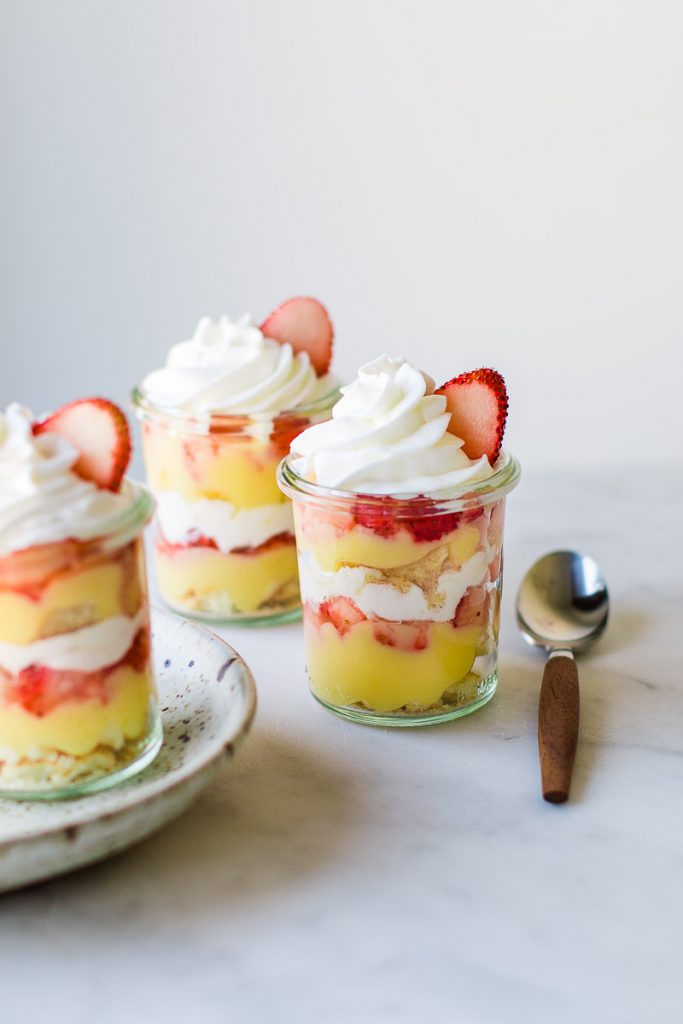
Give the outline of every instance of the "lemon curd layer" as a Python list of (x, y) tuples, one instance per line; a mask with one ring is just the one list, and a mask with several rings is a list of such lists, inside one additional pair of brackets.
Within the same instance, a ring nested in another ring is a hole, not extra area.
[(342, 637), (331, 623), (325, 623), (318, 629), (306, 624), (307, 665), (313, 693), (328, 704), (343, 706), (359, 703), (378, 711), (394, 711), (406, 705), (429, 707), (439, 703), (445, 691), (463, 679), (472, 668), (481, 631), (478, 626), (455, 628), (449, 623), (432, 623), (428, 626), (426, 647), (419, 650), (405, 650), (379, 643), (375, 638), (373, 622), (367, 621), (355, 625)]
[(245, 555), (221, 552), (216, 549), (202, 547), (175, 549), (168, 554), (158, 548), (155, 553), (158, 583), (163, 597), (171, 605), (197, 611), (229, 612), (235, 610), (245, 613), (255, 612), (268, 602), (274, 600), (294, 601), (298, 599), (296, 547), (292, 541), (267, 548), (260, 553)]
[(278, 487), (275, 472), (280, 456), (276, 447), (269, 442), (250, 438), (215, 435), (197, 436), (179, 436), (153, 424), (144, 424), (143, 443), (149, 484), (154, 492), (176, 491), (188, 501), (196, 501), (202, 498), (217, 498), (228, 502), (238, 509), (277, 504), (285, 500)]
[(119, 749), (128, 741), (141, 737), (146, 728), (149, 703), (154, 688), (149, 671), (138, 672), (129, 666), (122, 666), (112, 672), (107, 682), (111, 698), (104, 704), (97, 700), (65, 701), (43, 716), (36, 716), (18, 704), (0, 705), (0, 747), (12, 751), (15, 756), (35, 758), (38, 752), (53, 751), (79, 757), (102, 745)]
[(333, 572), (346, 565), (365, 566), (370, 568), (389, 569), (411, 564), (421, 559), (437, 548), (447, 546), (449, 558), (454, 565), (462, 565), (475, 553), (481, 542), (481, 534), (478, 528), (471, 524), (465, 524), (434, 541), (416, 542), (406, 530), (400, 530), (392, 537), (382, 537), (363, 527), (356, 527), (338, 537), (331, 526), (322, 523), (318, 529), (301, 529), (301, 523), (297, 521), (297, 542), (300, 550), (311, 552), (319, 568), (324, 572)]
[(25, 645), (41, 638), (89, 625), (114, 616), (126, 613), (130, 610), (122, 607), (125, 592), (124, 567), (120, 562), (110, 561), (81, 569), (71, 570), (55, 578), (43, 588), (38, 601), (19, 590), (0, 590), (0, 642)]

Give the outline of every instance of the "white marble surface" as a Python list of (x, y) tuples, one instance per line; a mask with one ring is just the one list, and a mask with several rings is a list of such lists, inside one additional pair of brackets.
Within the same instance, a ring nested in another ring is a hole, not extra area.
[[(181, 819), (138, 847), (100, 865), (0, 900), (0, 1017), (1, 1021), (143, 1022), (156, 1013), (166, 1022), (390, 1022), (457, 1021), (466, 1024), (607, 1022), (662, 1024), (681, 1020), (683, 905), (683, 700), (682, 661), (683, 473), (649, 472), (639, 490), (617, 477), (526, 477), (509, 501), (500, 688), (494, 701), (479, 713), (447, 727), (383, 732), (346, 723), (320, 709), (306, 692), (299, 627), (225, 631), (255, 672), (261, 696), (256, 724), (239, 757)], [(513, 596), (524, 566), (547, 548), (580, 545), (600, 560), (610, 585), (614, 613), (607, 636), (580, 664), (583, 706), (573, 800), (562, 808), (544, 804), (540, 798), (534, 721), (542, 661), (517, 638), (512, 615)]]

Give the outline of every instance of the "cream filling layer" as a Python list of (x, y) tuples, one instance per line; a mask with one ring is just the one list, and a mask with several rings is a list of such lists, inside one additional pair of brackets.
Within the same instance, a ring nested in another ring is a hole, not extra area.
[(166, 541), (172, 544), (187, 544), (200, 535), (213, 541), (223, 554), (240, 547), (257, 547), (280, 533), (294, 531), (292, 507), (289, 502), (238, 510), (230, 503), (220, 499), (202, 498), (194, 502), (189, 502), (176, 490), (156, 491), (158, 521)]
[(459, 603), (469, 587), (481, 585), (486, 579), (489, 559), (485, 551), (479, 550), (458, 569), (448, 569), (439, 576), (434, 591), (428, 595), (414, 583), (400, 588), (391, 581), (381, 579), (382, 571), (366, 567), (344, 567), (333, 573), (323, 573), (308, 554), (301, 558), (299, 563), (302, 600), (316, 607), (325, 601), (335, 597), (346, 597), (352, 600), (365, 615), (395, 621), (424, 620), (444, 623), (453, 619)]
[(59, 671), (69, 671), (94, 672), (120, 661), (129, 650), (138, 631), (146, 620), (146, 611), (142, 609), (133, 617), (118, 615), (70, 632), (59, 634), (24, 645), (0, 642), (0, 667), (14, 676), (32, 664)]

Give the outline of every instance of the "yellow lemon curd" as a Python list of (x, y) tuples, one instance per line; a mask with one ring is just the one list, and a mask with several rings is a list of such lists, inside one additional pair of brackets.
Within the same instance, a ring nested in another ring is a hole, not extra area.
[(109, 561), (58, 574), (44, 586), (38, 600), (18, 590), (0, 590), (0, 641), (24, 645), (66, 629), (94, 623), (116, 615), (125, 614), (122, 604), (125, 580), (123, 563)]
[(328, 704), (343, 706), (359, 703), (378, 711), (394, 711), (406, 705), (429, 707), (440, 703), (445, 691), (465, 677), (472, 667), (481, 630), (477, 627), (454, 628), (450, 623), (430, 623), (427, 628), (426, 646), (419, 650), (406, 650), (379, 643), (374, 636), (374, 625), (370, 620), (355, 624), (345, 635), (340, 635), (331, 623), (324, 623), (318, 630), (306, 623), (307, 664), (313, 693)]
[(154, 492), (172, 490), (178, 492), (188, 501), (193, 502), (202, 498), (219, 499), (230, 503), (237, 509), (245, 509), (288, 502), (287, 498), (279, 491), (275, 472), (282, 453), (270, 442), (248, 437), (227, 435), (183, 436), (173, 433), (158, 425), (146, 423), (143, 428), (143, 446), (149, 484)]
[[(296, 551), (293, 539), (290, 543), (285, 542), (248, 553), (221, 551), (212, 547), (156, 544), (155, 563), (160, 592), (168, 605), (190, 611), (229, 615), (235, 612), (247, 615), (297, 605), (299, 601)], [(237, 511), (290, 502), (277, 486), (275, 470), (282, 453), (272, 441), (231, 435), (180, 436), (160, 425), (147, 423), (143, 427), (143, 441), (149, 484), (155, 492), (175, 491), (191, 502), (206, 498), (229, 502)]]
[[(141, 542), (137, 540), (111, 555), (86, 559), (47, 577), (41, 587), (0, 589), (0, 641), (25, 646), (49, 636), (58, 643), (59, 637), (117, 616), (133, 616), (144, 601), (144, 580)], [(139, 670), (128, 664), (121, 664), (108, 673), (102, 685), (108, 698), (104, 701), (90, 697), (82, 700), (69, 698), (42, 715), (33, 714), (16, 701), (3, 703), (0, 685), (0, 746), (12, 751), (15, 756), (34, 758), (47, 751), (79, 757), (103, 745), (117, 749), (144, 734), (154, 684), (149, 667)]]
[(104, 704), (97, 700), (65, 701), (43, 716), (36, 716), (18, 704), (0, 705), (0, 747), (11, 749), (16, 756), (34, 759), (37, 752), (54, 751), (81, 758), (102, 745), (118, 750), (128, 741), (140, 738), (145, 731), (150, 698), (153, 692), (153, 682), (148, 670), (138, 672), (129, 666), (122, 665), (108, 676), (107, 683), (110, 699)]
[(249, 554), (223, 553), (214, 548), (200, 547), (177, 548), (167, 549), (159, 546), (155, 552), (157, 577), (161, 593), (168, 604), (192, 610), (230, 613), (233, 609), (245, 613), (256, 612), (270, 601), (281, 600), (286, 604), (298, 601), (298, 584), (296, 550), (293, 539)]

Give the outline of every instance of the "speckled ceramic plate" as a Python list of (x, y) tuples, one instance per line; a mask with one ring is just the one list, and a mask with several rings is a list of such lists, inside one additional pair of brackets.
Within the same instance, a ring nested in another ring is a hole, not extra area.
[(231, 755), (252, 722), (256, 704), (256, 691), (251, 673), (237, 653), (226, 643), (197, 624), (156, 609), (152, 613), (153, 654), (165, 735), (162, 748), (154, 763), (130, 781), (99, 794), (57, 803), (0, 801), (0, 893), (78, 868), (116, 853), (146, 837), (182, 812), (215, 774), (226, 755)]

